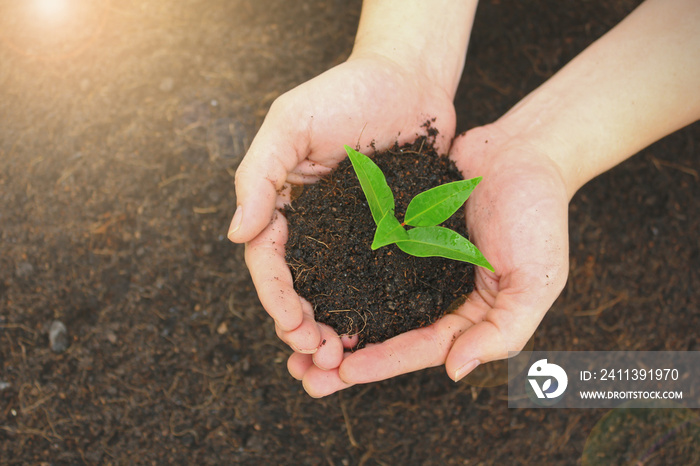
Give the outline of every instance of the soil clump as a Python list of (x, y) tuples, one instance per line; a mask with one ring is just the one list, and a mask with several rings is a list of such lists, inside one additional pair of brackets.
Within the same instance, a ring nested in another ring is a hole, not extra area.
[[(305, 187), (303, 192), (285, 211), (289, 226), (289, 237), (286, 247), (286, 258), (292, 272), (296, 291), (313, 305), (316, 320), (329, 325), (340, 335), (358, 335), (357, 350), (369, 343), (380, 342), (407, 331), (432, 324), (465, 298), (473, 289), (474, 265), (437, 257), (419, 258), (404, 253), (394, 244), (373, 251), (370, 247), (376, 227), (365, 197), (349, 159), (345, 159), (333, 172), (316, 183)], [(397, 218), (402, 219), (409, 202), (417, 194), (442, 184), (463, 179), (453, 162), (445, 156), (438, 155), (432, 144), (433, 137), (421, 137), (412, 143), (375, 154), (371, 157), (382, 170), (395, 197)], [(443, 224), (467, 237), (464, 209), (460, 210)]]

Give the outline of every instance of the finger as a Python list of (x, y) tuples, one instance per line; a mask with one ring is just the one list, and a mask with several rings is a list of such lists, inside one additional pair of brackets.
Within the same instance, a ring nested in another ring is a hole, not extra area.
[[(302, 160), (293, 171), (289, 173), (287, 179), (290, 183), (299, 184), (308, 184), (316, 182), (322, 177), (330, 173), (337, 164), (337, 162), (332, 162), (333, 166), (327, 166), (318, 162), (309, 160)], [(333, 158), (332, 160), (342, 160), (343, 156), (341, 155)]]
[(456, 314), (448, 314), (432, 325), (404, 333), (379, 344), (368, 346), (351, 354), (341, 363), (339, 375), (347, 383), (367, 383), (382, 380), (410, 372), (443, 364), (452, 345), (453, 341), (471, 325), (470, 321)]
[(311, 396), (315, 398), (321, 398), (353, 385), (345, 382), (339, 377), (337, 369), (326, 371), (318, 367), (314, 364), (310, 355), (298, 353), (294, 353), (288, 359), (287, 366), (290, 373), (294, 378), (301, 381), (306, 392)]
[(304, 375), (308, 370), (308, 369), (314, 365), (311, 355), (294, 352), (289, 358), (287, 362), (287, 367), (290, 374), (297, 380), (301, 381)]
[(299, 298), (302, 311), (302, 322), (298, 327), (290, 331), (285, 331), (278, 325), (276, 325), (276, 331), (279, 338), (286, 343), (296, 352), (307, 354), (315, 354), (321, 345), (321, 330), (319, 325), (315, 320), (312, 306), (305, 300)]
[(326, 370), (336, 369), (341, 363), (343, 359), (343, 344), (340, 338), (332, 328), (323, 324), (317, 324), (321, 332), (320, 338), (321, 340), (317, 350), (313, 356), (313, 363), (321, 369)]
[(358, 343), (360, 338), (356, 335), (343, 335), (341, 337), (340, 336), (343, 347), (343, 348), (348, 349), (354, 348)]
[(289, 183), (285, 183), (281, 189), (277, 191), (277, 197), (275, 203), (275, 209), (283, 211), (286, 206), (290, 204), (292, 195), (293, 185)]
[(311, 365), (304, 374), (302, 381), (303, 386), (306, 392), (313, 398), (320, 398), (329, 395), (338, 391), (349, 387), (353, 385), (342, 380), (339, 375), (338, 369), (326, 371), (321, 369), (314, 365)]
[(284, 254), (284, 245), (287, 239), (287, 228), (284, 216), (276, 212), (272, 221), (264, 231), (253, 240), (246, 244), (245, 255), (245, 260), (251, 274), (252, 279), (262, 305), (282, 331), (292, 331), (301, 325), (303, 318), (303, 314), (299, 298), (294, 289), (291, 273), (285, 261)]

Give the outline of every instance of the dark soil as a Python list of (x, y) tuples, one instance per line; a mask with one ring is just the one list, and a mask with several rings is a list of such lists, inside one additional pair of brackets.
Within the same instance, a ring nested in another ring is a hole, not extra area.
[[(357, 386), (321, 400), (311, 399), (285, 369), (291, 350), (277, 339), (273, 324), (260, 305), (245, 266), (243, 246), (231, 244), (224, 238), (236, 204), (232, 175), (275, 97), (345, 59), (350, 53), (360, 11), (360, 0), (183, 0), (168, 2), (137, 0), (75, 0), (64, 3), (80, 10), (67, 24), (45, 22), (29, 8), (40, 2), (0, 0), (0, 465), (220, 464), (379, 465), (582, 464), (582, 457), (614, 464), (700, 464), (697, 410), (678, 410), (664, 419), (615, 410), (507, 409), (506, 386), (485, 382), (498, 363), (480, 365), (472, 379), (454, 384), (440, 367), (365, 386)], [(700, 123), (669, 136), (580, 189), (570, 205), (570, 277), (565, 289), (534, 335), (535, 350), (700, 350)], [(594, 0), (582, 2), (482, 0), (479, 5), (465, 71), (456, 99), (458, 132), (494, 120), (627, 14), (640, 0)], [(50, 335), (54, 320), (63, 322), (66, 332)], [(686, 427), (672, 428), (681, 414)]]
[[(376, 227), (357, 177), (349, 161), (345, 159), (330, 175), (304, 189), (302, 193), (285, 211), (289, 227), (289, 239), (286, 246), (287, 259), (295, 281), (295, 290), (313, 304), (316, 320), (332, 326), (337, 334), (358, 335), (357, 350), (369, 343), (380, 342), (404, 332), (431, 324), (441, 317), (453, 303), (466, 297), (473, 289), (474, 268), (471, 264), (436, 257), (419, 258), (404, 253), (394, 244), (373, 251), (370, 247)], [(421, 137), (413, 143), (375, 154), (371, 157), (382, 170), (394, 195), (397, 218), (402, 219), (409, 202), (414, 196), (435, 186), (462, 179), (459, 171), (447, 157), (438, 155), (428, 137)], [(443, 226), (453, 229), (466, 237), (464, 211), (460, 209)]]

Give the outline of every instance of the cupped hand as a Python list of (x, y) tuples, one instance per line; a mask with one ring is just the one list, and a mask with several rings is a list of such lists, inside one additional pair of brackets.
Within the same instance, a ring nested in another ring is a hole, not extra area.
[(283, 188), (289, 184), (313, 182), (336, 166), (346, 156), (343, 148), (345, 144), (369, 150), (370, 145), (378, 150), (414, 139), (417, 135), (426, 133), (425, 121), (434, 120), (431, 125), (439, 131), (435, 144), (445, 152), (454, 134), (455, 116), (452, 93), (431, 82), (419, 67), (406, 66), (379, 54), (355, 53), (348, 61), (280, 96), (273, 104), (263, 124), (236, 172), (237, 209), (232, 220), (228, 236), (233, 242), (247, 242), (245, 258), (262, 305), (274, 320), (278, 336), (300, 354), (313, 354), (309, 362), (327, 370), (336, 369), (343, 357), (343, 344), (336, 333), (328, 327), (314, 322), (312, 306), (295, 293), (290, 272), (285, 262), (284, 247), (287, 240), (286, 218), (275, 209), (288, 201)]
[(354, 384), (378, 381), (409, 372), (444, 364), (448, 375), (455, 380), (461, 379), (479, 364), (508, 357), (510, 352), (521, 351), (563, 288), (568, 274), (568, 195), (564, 181), (555, 163), (535, 147), (509, 136), (495, 124), (469, 131), (455, 140), (450, 155), (466, 178), (482, 176), (483, 180), (472, 194), (466, 205), (468, 228), (471, 239), (495, 268), (495, 274), (481, 267), (476, 268), (475, 289), (461, 307), (430, 326), (408, 332), (381, 343), (335, 357), (343, 359), (340, 367), (325, 371), (299, 352), (291, 355), (288, 365), (291, 374), (302, 381), (307, 392), (313, 396), (324, 396)]

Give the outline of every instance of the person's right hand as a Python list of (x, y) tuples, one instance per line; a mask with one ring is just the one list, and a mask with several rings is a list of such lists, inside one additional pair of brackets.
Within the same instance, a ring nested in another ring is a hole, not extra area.
[(431, 126), (439, 131), (436, 141), (438, 152), (446, 153), (455, 132), (455, 113), (453, 103), (453, 90), (441, 88), (418, 67), (404, 66), (382, 54), (355, 54), (346, 62), (280, 96), (273, 104), (264, 122), (236, 173), (237, 209), (232, 221), (228, 237), (235, 242), (246, 242), (246, 261), (262, 305), (274, 320), (279, 337), (299, 353), (314, 353), (314, 363), (324, 369), (335, 369), (343, 359), (342, 342), (330, 327), (315, 323), (311, 305), (294, 292), (291, 274), (285, 261), (284, 246), (287, 240), (286, 219), (274, 209), (289, 200), (283, 193), (285, 184), (313, 182), (336, 166), (345, 157), (344, 144), (381, 150), (397, 143), (407, 142), (426, 132), (425, 123), (431, 119)]

